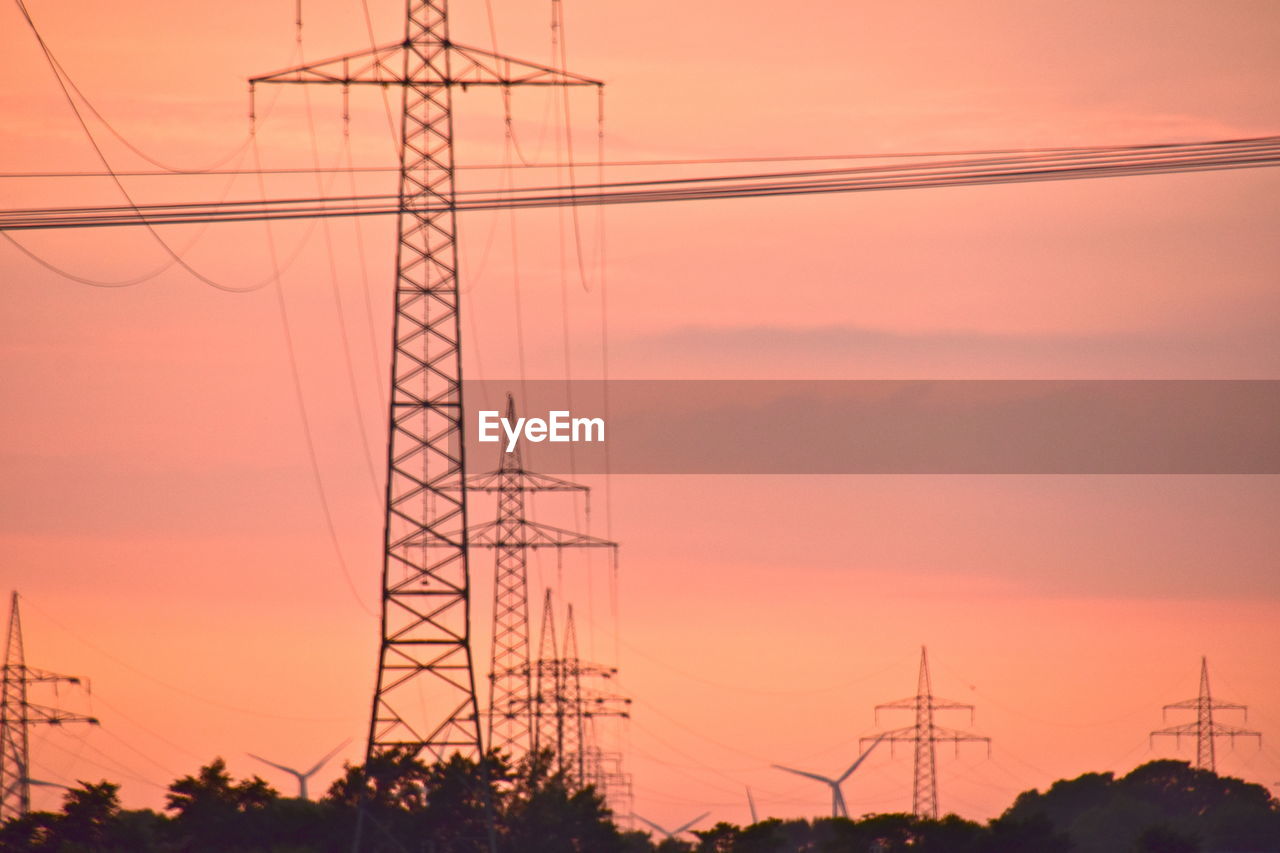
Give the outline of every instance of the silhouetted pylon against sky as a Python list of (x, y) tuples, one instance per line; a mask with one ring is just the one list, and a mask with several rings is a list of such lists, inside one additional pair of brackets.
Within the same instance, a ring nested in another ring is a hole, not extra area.
[(28, 701), (28, 686), (39, 683), (59, 683), (80, 684), (80, 678), (52, 673), (26, 666), (24, 645), (19, 610), (19, 596), (15, 590), (12, 595), (3, 671), (3, 683), (0, 700), (0, 822), (25, 815), (30, 808), (30, 789), (33, 784), (54, 784), (40, 782), (30, 777), (29, 726), (38, 724), (55, 725), (74, 723), (100, 724), (96, 718), (68, 713), (59, 709), (33, 704)]
[(922, 818), (937, 818), (939, 813), (936, 762), (936, 743), (943, 742), (959, 743), (972, 741), (985, 742), (990, 750), (991, 738), (962, 731), (940, 727), (934, 723), (934, 713), (938, 711), (968, 710), (972, 719), (974, 706), (932, 696), (926, 647), (921, 647), (917, 692), (915, 696), (876, 706), (877, 719), (880, 710), (909, 710), (915, 713), (915, 724), (862, 738), (860, 743), (875, 739), (884, 739), (892, 745), (897, 742), (911, 742), (914, 746), (913, 813)]
[(1213, 714), (1215, 710), (1237, 710), (1242, 712), (1247, 720), (1247, 706), (1228, 702), (1216, 702), (1211, 695), (1207, 665), (1207, 658), (1202, 656), (1199, 693), (1196, 698), (1163, 706), (1165, 716), (1169, 710), (1190, 710), (1196, 712), (1196, 721), (1153, 731), (1149, 735), (1153, 742), (1156, 736), (1173, 736), (1178, 744), (1183, 736), (1195, 736), (1197, 751), (1195, 767), (1216, 773), (1215, 738), (1229, 737), (1234, 745), (1235, 737), (1253, 737), (1261, 740), (1262, 733), (1220, 723), (1214, 720)]

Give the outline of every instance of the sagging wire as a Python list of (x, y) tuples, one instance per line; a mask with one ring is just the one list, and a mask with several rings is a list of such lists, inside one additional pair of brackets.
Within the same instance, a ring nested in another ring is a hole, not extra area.
[[(141, 212), (119, 177), (115, 175), (105, 154), (72, 96), (71, 88), (74, 84), (66, 77), (55, 57), (36, 25), (23, 0), (14, 0), (36, 39), (54, 75), (68, 105), (74, 114), (96, 155), (131, 208), (141, 217)], [(144, 222), (144, 226), (176, 264), (203, 283), (225, 292), (242, 293), (261, 289), (269, 283), (270, 279), (244, 287), (226, 284), (204, 275), (187, 263), (158, 233), (152, 225)], [(250, 140), (255, 138), (251, 130)]]
[[(347, 322), (339, 285), (336, 258), (330, 226), (327, 217), (322, 224), (329, 274), (330, 290), (337, 314), (341, 345), (348, 388), (352, 400), (365, 468), (376, 502), (382, 500), (382, 492), (372, 455), (372, 445), (365, 422), (364, 411), (356, 377)], [(315, 175), (317, 190), (323, 196), (324, 188), (319, 171), (320, 159), (310, 87), (302, 86), (306, 111), (312, 159), (317, 171)], [(343, 86), (343, 109), (344, 147), (349, 152), (347, 87)], [(297, 52), (300, 64), (305, 64), (302, 35), (301, 0), (299, 0), (299, 15), (297, 25)], [(375, 380), (374, 385), (381, 387), (381, 382)]]
[[(303, 427), (305, 449), (330, 542), (348, 590), (360, 607), (369, 617), (378, 618), (379, 614), (368, 606), (357, 590), (341, 547), (332, 511), (324, 485), (310, 419), (302, 390), (301, 377), (280, 273), (276, 244), (270, 221), (265, 224), (265, 233), (274, 276), (270, 281), (274, 284), (273, 290), (285, 340), (295, 401)], [(252, 147), (256, 166), (261, 167), (260, 153), (256, 135)], [(260, 190), (265, 196), (265, 180), (259, 175)]]

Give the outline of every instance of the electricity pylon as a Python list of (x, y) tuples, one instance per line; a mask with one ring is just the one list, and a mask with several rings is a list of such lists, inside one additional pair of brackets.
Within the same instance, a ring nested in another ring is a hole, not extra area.
[(935, 711), (968, 710), (972, 721), (974, 706), (932, 696), (926, 649), (922, 645), (916, 696), (874, 707), (878, 718), (880, 710), (912, 710), (915, 715), (915, 724), (859, 739), (861, 743), (875, 739), (884, 739), (892, 745), (897, 742), (911, 742), (914, 746), (913, 813), (919, 817), (936, 819), (938, 815), (937, 775), (936, 770), (936, 743), (941, 742), (955, 743), (957, 752), (960, 742), (986, 742), (990, 753), (991, 738), (938, 726), (932, 721)]
[(597, 722), (606, 718), (629, 719), (630, 698), (583, 685), (583, 678), (614, 678), (618, 669), (585, 662), (579, 656), (573, 608), (570, 604), (567, 609), (565, 649), (561, 667), (571, 700), (578, 738), (578, 752), (572, 763), (578, 782), (583, 786), (593, 786), (613, 812), (628, 815), (632, 809), (633, 790), (630, 775), (622, 771), (622, 753), (602, 750)]
[(586, 763), (586, 781), (602, 796), (613, 815), (618, 817), (629, 815), (633, 809), (634, 792), (631, 775), (623, 770), (622, 763), (623, 757), (620, 751), (605, 751), (597, 745), (599, 736), (595, 729), (595, 718), (591, 716), (588, 720), (588, 740), (591, 745), (587, 748)]
[(381, 642), (366, 757), (404, 748), (439, 760), (455, 752), (477, 759), (483, 752), (470, 639), (467, 495), (465, 473), (452, 93), (457, 87), (601, 86), (602, 82), (452, 42), (446, 0), (407, 0), (404, 39), (389, 44), (256, 77), (249, 84), (272, 83), (395, 86), (402, 91), (397, 259), (381, 607)]
[(1165, 716), (1169, 710), (1191, 710), (1196, 712), (1195, 722), (1152, 731), (1149, 736), (1153, 742), (1156, 736), (1174, 736), (1178, 745), (1183, 735), (1196, 737), (1197, 754), (1195, 767), (1216, 773), (1215, 738), (1229, 737), (1234, 745), (1235, 737), (1253, 737), (1261, 741), (1261, 733), (1220, 723), (1213, 719), (1214, 710), (1237, 710), (1242, 712), (1247, 720), (1247, 705), (1215, 701), (1211, 695), (1206, 658), (1202, 656), (1199, 694), (1197, 698), (1163, 706)]
[[(495, 550), (495, 580), (487, 748), (500, 750), (517, 759), (532, 750), (534, 738), (527, 566), (529, 549), (595, 547), (612, 549), (616, 560), (617, 543), (535, 522), (526, 517), (526, 492), (590, 492), (586, 486), (525, 470), (519, 441), (511, 452), (499, 449), (499, 465), (496, 471), (468, 477), (468, 490), (497, 494), (497, 519), (471, 527), (470, 544), (474, 547), (489, 547)], [(508, 394), (506, 416), (508, 423), (516, 423), (515, 400)]]
[(579, 657), (572, 604), (568, 606), (563, 646), (558, 646), (551, 589), (545, 592), (539, 656), (535, 666), (536, 682), (533, 699), (534, 713), (534, 749), (553, 749), (557, 768), (574, 787), (597, 783), (588, 762), (593, 749), (588, 726), (589, 720), (608, 717), (629, 718), (630, 699), (583, 686), (583, 678), (609, 679), (617, 675), (617, 669), (584, 661)]
[(28, 700), (28, 686), (37, 683), (56, 683), (80, 684), (80, 678), (52, 673), (26, 666), (19, 610), (19, 598), (16, 591), (12, 593), (9, 624), (3, 669), (2, 698), (0, 702), (0, 822), (22, 816), (30, 809), (30, 786), (50, 784), (30, 778), (29, 726), (41, 724), (55, 726), (71, 723), (100, 724), (96, 718), (72, 714), (59, 709), (32, 704)]

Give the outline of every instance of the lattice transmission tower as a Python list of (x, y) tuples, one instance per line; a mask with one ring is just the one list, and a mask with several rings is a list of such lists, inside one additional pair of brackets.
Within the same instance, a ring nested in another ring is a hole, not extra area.
[(875, 706), (877, 718), (881, 710), (908, 710), (914, 712), (915, 721), (913, 725), (887, 731), (860, 739), (860, 744), (881, 739), (890, 743), (891, 749), (896, 742), (911, 742), (914, 747), (913, 813), (919, 817), (936, 819), (938, 815), (938, 792), (936, 762), (936, 744), (940, 742), (954, 743), (957, 753), (960, 742), (985, 742), (990, 752), (991, 738), (939, 726), (934, 723), (934, 715), (936, 711), (969, 710), (972, 724), (974, 706), (932, 696), (926, 648), (922, 646), (918, 677), (917, 692), (915, 696)]
[(1158, 736), (1173, 736), (1179, 745), (1182, 737), (1196, 737), (1196, 767), (1216, 773), (1215, 739), (1220, 738), (1230, 738), (1233, 746), (1236, 737), (1252, 737), (1261, 742), (1261, 733), (1217, 722), (1214, 718), (1214, 711), (1230, 710), (1242, 712), (1247, 720), (1247, 706), (1241, 704), (1215, 701), (1211, 695), (1207, 665), (1207, 658), (1202, 656), (1199, 693), (1196, 698), (1163, 706), (1165, 716), (1169, 710), (1190, 710), (1196, 713), (1196, 721), (1149, 732), (1151, 740)]
[(80, 678), (52, 673), (27, 666), (20, 619), (18, 593), (13, 591), (3, 668), (2, 702), (0, 706), (0, 823), (26, 814), (30, 807), (30, 788), (34, 781), (30, 775), (29, 727), (33, 725), (59, 726), (70, 723), (100, 724), (96, 718), (74, 714), (59, 709), (31, 703), (28, 699), (28, 687), (34, 683), (80, 685)]
[[(517, 760), (533, 749), (534, 729), (528, 583), (528, 552), (539, 549), (611, 548), (616, 562), (617, 543), (531, 520), (526, 513), (526, 493), (565, 492), (590, 493), (586, 486), (524, 469), (521, 446), (518, 442), (511, 452), (499, 449), (499, 467), (494, 471), (468, 477), (468, 490), (497, 494), (497, 519), (471, 527), (470, 545), (495, 550), (493, 637), (489, 675), (490, 685), (487, 748), (500, 750)], [(508, 394), (506, 416), (508, 423), (516, 423), (515, 400)]]
[(366, 757), (405, 747), (439, 760), (455, 752), (478, 759), (483, 749), (470, 639), (467, 491), (465, 473), (453, 118), (453, 92), (458, 87), (602, 86), (600, 81), (452, 42), (446, 0), (407, 0), (404, 39), (385, 45), (252, 78), (251, 86), (268, 83), (397, 86), (402, 91), (398, 230), (381, 613), (381, 642)]
[(595, 785), (607, 799), (610, 786), (618, 794), (629, 793), (629, 780), (621, 773), (619, 757), (602, 752), (594, 741), (593, 720), (611, 717), (628, 718), (631, 699), (584, 684), (584, 680), (611, 679), (617, 676), (618, 669), (582, 660), (579, 655), (572, 604), (567, 607), (563, 645), (558, 643), (552, 593), (549, 589), (545, 592), (539, 655), (535, 665), (534, 719), (535, 749), (553, 749), (557, 766), (572, 786)]
[(632, 813), (633, 789), (631, 776), (623, 770), (623, 754), (616, 750), (605, 750), (601, 745), (603, 734), (600, 729), (603, 721), (611, 719), (622, 721), (629, 719), (631, 699), (617, 693), (604, 690), (592, 683), (597, 679), (611, 679), (616, 677), (618, 669), (583, 661), (579, 656), (573, 610), (571, 605), (567, 610), (565, 650), (561, 667), (566, 681), (573, 680), (573, 687), (569, 692), (574, 698), (573, 714), (580, 733), (580, 751), (573, 762), (580, 784), (593, 786), (616, 816), (628, 816)]

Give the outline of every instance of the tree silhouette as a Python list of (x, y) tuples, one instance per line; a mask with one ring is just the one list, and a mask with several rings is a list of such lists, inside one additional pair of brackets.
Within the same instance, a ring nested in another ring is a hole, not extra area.
[(1161, 760), (1144, 764), (1118, 780), (1109, 774), (1085, 774), (1075, 779), (1056, 782), (1047, 792), (1025, 791), (995, 825), (1047, 821), (1056, 832), (1068, 835), (1078, 851), (1135, 851), (1231, 850), (1264, 853), (1280, 850), (1280, 806), (1264, 787), (1191, 767), (1185, 761)]
[(592, 788), (572, 785), (549, 751), (528, 756), (513, 768), (504, 756), (492, 753), (481, 762), (456, 755), (431, 765), (406, 749), (378, 756), (365, 765), (347, 766), (319, 803), (281, 797), (258, 777), (235, 781), (219, 758), (169, 787), (165, 814), (121, 809), (116, 784), (83, 782), (66, 792), (60, 812), (33, 812), (0, 826), (1, 853), (349, 853), (357, 824), (362, 828), (360, 853), (487, 853), (491, 839), (499, 853), (806, 853), (1184, 853), (1231, 850), (1241, 853), (1280, 853), (1280, 804), (1262, 787), (1171, 761), (1151, 762), (1118, 779), (1111, 774), (1092, 773), (1021, 794), (1001, 817), (984, 825), (950, 815), (936, 821), (907, 814), (870, 814), (858, 819), (765, 820), (743, 828), (724, 821), (695, 834), (697, 843), (618, 830), (602, 797)]

